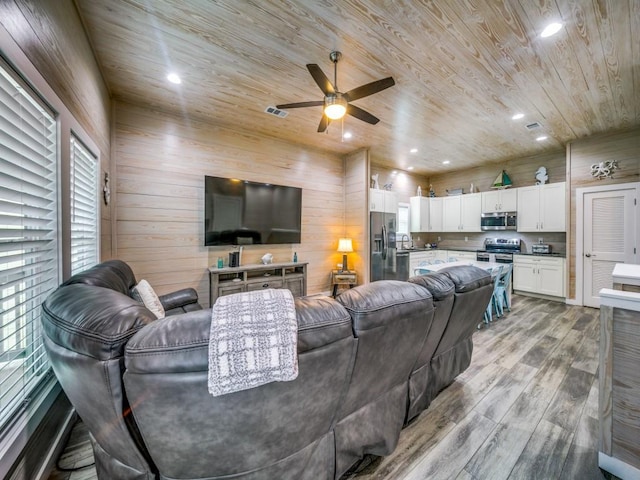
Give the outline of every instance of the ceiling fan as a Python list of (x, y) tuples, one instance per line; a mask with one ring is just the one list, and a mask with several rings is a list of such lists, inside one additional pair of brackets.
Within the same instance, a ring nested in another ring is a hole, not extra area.
[(389, 77), (363, 85), (343, 93), (338, 90), (337, 81), (337, 64), (342, 55), (340, 51), (332, 51), (329, 56), (334, 65), (334, 80), (332, 84), (317, 64), (307, 64), (306, 66), (315, 81), (325, 95), (323, 100), (293, 103), (276, 105), (276, 108), (281, 109), (299, 108), (324, 105), (322, 117), (317, 132), (324, 132), (332, 120), (337, 120), (347, 114), (373, 125), (378, 123), (379, 119), (366, 111), (349, 102), (374, 94), (396, 84), (393, 78)]

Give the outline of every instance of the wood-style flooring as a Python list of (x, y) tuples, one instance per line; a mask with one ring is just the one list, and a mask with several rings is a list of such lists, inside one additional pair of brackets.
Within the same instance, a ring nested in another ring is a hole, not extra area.
[[(597, 467), (598, 393), (597, 370), (598, 364), (599, 310), (515, 295), (511, 312), (478, 331), (474, 336), (474, 350), (471, 366), (437, 397), (429, 408), (403, 430), (396, 450), (388, 457), (366, 459), (359, 471), (344, 476), (342, 480), (457, 479), (499, 480), (504, 479), (614, 479)], [(78, 423), (58, 464), (65, 466), (90, 464), (91, 451), (83, 425)], [(49, 480), (91, 480), (97, 478), (93, 467), (73, 473), (55, 471)]]

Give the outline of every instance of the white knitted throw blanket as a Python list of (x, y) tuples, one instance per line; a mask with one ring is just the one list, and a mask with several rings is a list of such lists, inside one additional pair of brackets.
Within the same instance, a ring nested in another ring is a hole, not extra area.
[(211, 395), (216, 396), (251, 388), (274, 381), (289, 381), (297, 378), (298, 372), (297, 343), (297, 323), (294, 300), (291, 292), (286, 289), (266, 289), (261, 291), (246, 292), (219, 297), (213, 307), (209, 346), (208, 373), (208, 390)]

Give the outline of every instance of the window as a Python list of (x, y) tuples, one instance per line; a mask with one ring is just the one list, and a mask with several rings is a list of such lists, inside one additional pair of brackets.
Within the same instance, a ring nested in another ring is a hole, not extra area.
[(398, 214), (397, 231), (396, 233), (398, 241), (401, 239), (402, 235), (409, 235), (409, 204), (401, 202), (398, 205)]
[(71, 238), (70, 252), (71, 260), (71, 275), (75, 274), (98, 263), (98, 213), (99, 209), (97, 203), (98, 163), (95, 156), (72, 134), (70, 141), (70, 175), (71, 179), (70, 190)]
[(40, 318), (41, 304), (50, 292), (57, 287), (59, 279), (57, 178), (57, 123), (52, 113), (9, 67), (0, 61), (0, 427), (28, 400), (31, 393), (49, 371), (49, 365), (42, 342)]

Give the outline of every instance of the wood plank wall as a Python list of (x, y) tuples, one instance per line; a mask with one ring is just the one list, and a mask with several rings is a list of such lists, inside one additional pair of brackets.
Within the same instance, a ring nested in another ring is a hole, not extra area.
[[(408, 203), (411, 196), (416, 196), (418, 186), (421, 186), (423, 196), (428, 196), (428, 187), (429, 181), (428, 177), (419, 175), (406, 171), (396, 170), (380, 165), (373, 164), (371, 167), (371, 175), (378, 174), (380, 188), (389, 183), (393, 184), (391, 190), (397, 193), (398, 201)], [(369, 176), (369, 185), (371, 185), (371, 179)]]
[(345, 233), (347, 237), (352, 238), (354, 252), (348, 255), (349, 269), (355, 269), (358, 274), (358, 284), (368, 283), (369, 279), (369, 240), (368, 200), (369, 154), (368, 150), (362, 149), (346, 156), (344, 161), (345, 165)]
[[(49, 1), (37, 2), (22, 0), (8, 0), (0, 2), (0, 22), (86, 132), (98, 146), (101, 165), (101, 176), (110, 171), (110, 125), (111, 103), (109, 93), (102, 77), (74, 3), (70, 1)], [(112, 256), (111, 208), (101, 203), (101, 258), (106, 259)]]
[(204, 175), (239, 178), (302, 188), (302, 243), (297, 245), (267, 246), (244, 246), (242, 264), (258, 263), (265, 253), (272, 252), (275, 262), (291, 261), (295, 251), (300, 262), (308, 262), (308, 294), (330, 291), (330, 271), (340, 259), (336, 250), (338, 240), (344, 233), (344, 165), (342, 157), (247, 132), (236, 131), (191, 119), (118, 102), (115, 111), (115, 143), (113, 147), (116, 167), (117, 212), (117, 256), (131, 264), (138, 279), (145, 278), (162, 294), (184, 287), (195, 287), (204, 305), (208, 300), (208, 269), (220, 255), (227, 262), (231, 248), (203, 246)]
[[(567, 175), (569, 179), (570, 199), (570, 235), (568, 248), (567, 263), (569, 282), (569, 292), (568, 297), (575, 298), (576, 292), (576, 237), (582, 233), (576, 231), (576, 188), (610, 185), (640, 181), (640, 128), (635, 130), (619, 133), (613, 133), (574, 141), (567, 147)], [(591, 176), (591, 165), (603, 161), (611, 161), (616, 160), (620, 168), (614, 173), (613, 178), (598, 180)]]
[(521, 187), (535, 185), (535, 173), (540, 166), (546, 167), (549, 178), (548, 183), (562, 182), (566, 180), (566, 171), (565, 167), (566, 161), (564, 149), (556, 152), (513, 159), (503, 162), (491, 164), (464, 170), (458, 170), (448, 173), (429, 177), (429, 183), (432, 184), (437, 196), (447, 196), (446, 190), (463, 188), (465, 193), (469, 193), (472, 182), (476, 192), (488, 191), (496, 178), (502, 170), (506, 171), (513, 183), (513, 187)]

